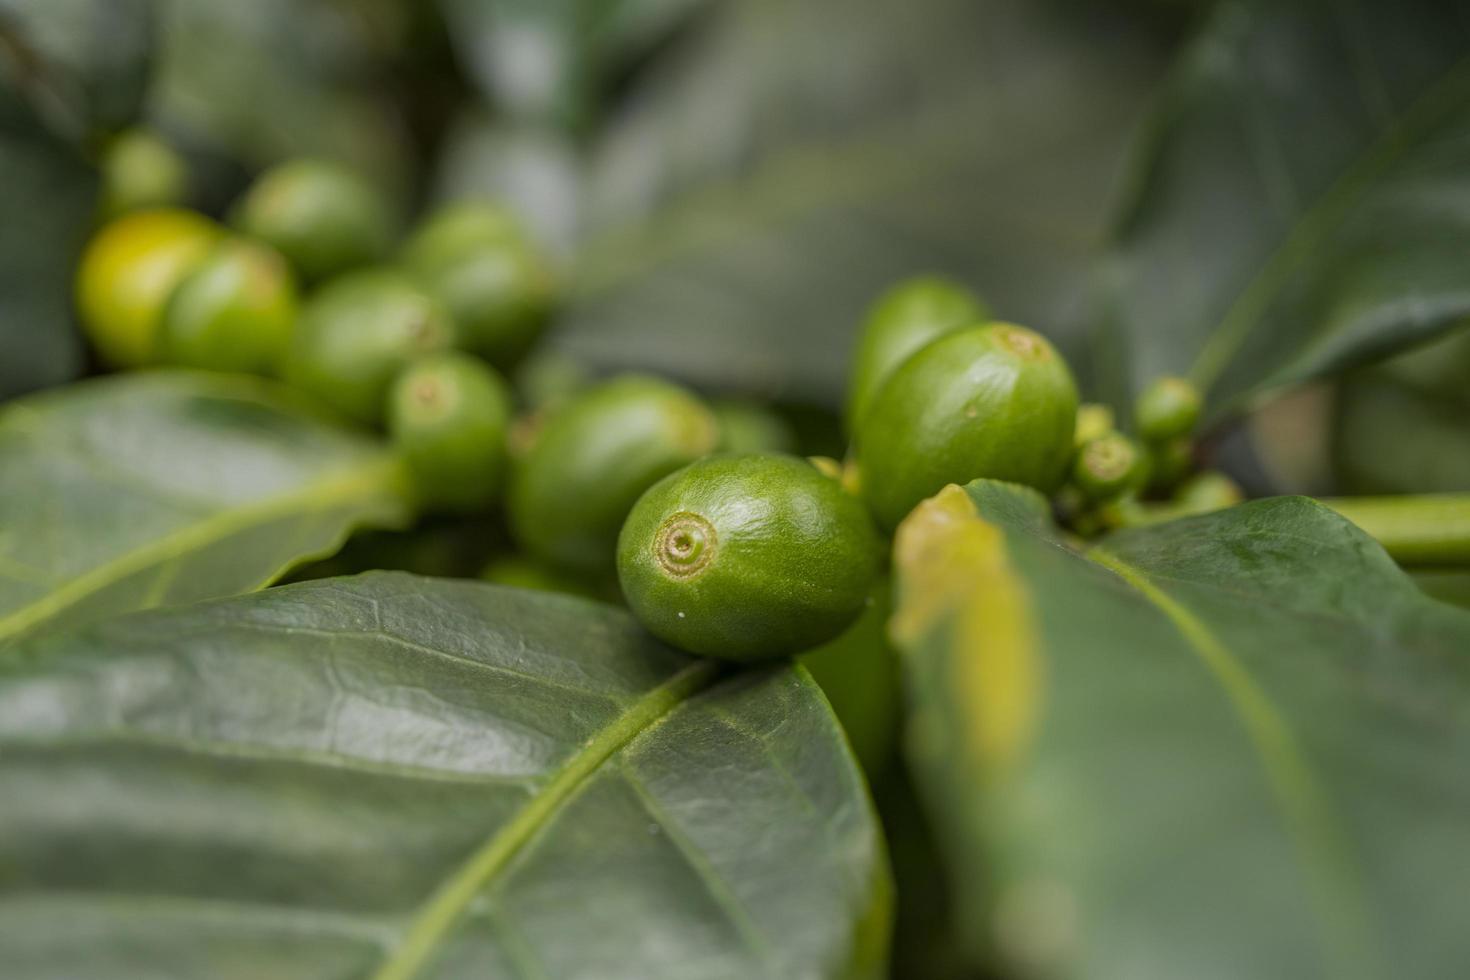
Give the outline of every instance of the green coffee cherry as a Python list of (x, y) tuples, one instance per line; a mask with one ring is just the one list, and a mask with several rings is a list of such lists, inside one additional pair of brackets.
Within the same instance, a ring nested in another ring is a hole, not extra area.
[(795, 452), (797, 440), (794, 429), (786, 420), (772, 410), (756, 403), (732, 400), (717, 400), (710, 405), (718, 424), (720, 436), (716, 451), (727, 453), (779, 452)]
[(850, 377), (845, 415), (848, 431), (855, 431), (872, 400), (892, 372), (910, 356), (938, 337), (986, 321), (989, 315), (984, 303), (962, 286), (937, 277), (920, 277), (900, 283), (881, 296), (871, 308), (859, 337)]
[(382, 421), (387, 390), (398, 373), (416, 358), (454, 346), (454, 325), (440, 305), (404, 274), (387, 268), (356, 272), (327, 285), (307, 303), (300, 316), (286, 360), (285, 378), (355, 421), (372, 424)]
[(1144, 502), (1133, 494), (1125, 494), (1100, 505), (1090, 516), (1095, 525), (1086, 532), (1090, 534), (1110, 530), (1140, 527), (1170, 519), (1166, 514), (1161, 514), (1161, 510), (1167, 510), (1168, 506)]
[(1194, 447), (1190, 437), (1184, 436), (1161, 443), (1156, 443), (1148, 445), (1148, 489), (1155, 494), (1165, 494), (1170, 492), (1194, 470)]
[(1202, 514), (1224, 509), (1240, 503), (1246, 498), (1240, 486), (1226, 474), (1216, 471), (1208, 471), (1193, 476), (1178, 487), (1171, 501), (1183, 514)]
[(800, 458), (770, 454), (712, 456), (661, 480), (639, 499), (622, 530), (618, 544), (618, 577), (630, 609), (650, 632), (687, 652), (747, 662), (804, 651), (835, 638), (859, 616), (880, 566), (881, 546), (874, 526), (858, 501)]
[(908, 359), (884, 385), (857, 427), (855, 442), (863, 495), (882, 526), (891, 529), (918, 503), (951, 483), (965, 484), (981, 477), (1017, 482), (1051, 493), (1062, 483), (1072, 459), (1078, 395), (1070, 370), (1056, 350), (1040, 334), (1012, 324), (994, 324), (966, 329), (936, 340)]
[(800, 658), (829, 701), (867, 777), (876, 783), (894, 758), (902, 721), (904, 688), (899, 671), (900, 659), (888, 639), (888, 624), (893, 612), (892, 583), (880, 573), (873, 583), (864, 609), (855, 623), (834, 640), (803, 653)]
[(79, 264), (76, 282), (76, 297), (81, 326), (103, 360), (112, 367), (133, 368), (154, 362), (158, 353), (158, 335), (166, 305), (178, 283), (212, 252), (222, 233), (213, 222), (193, 212), (171, 209), (134, 212), (103, 227), (88, 245)]
[(714, 450), (718, 434), (716, 421), (706, 406), (686, 389), (657, 379), (629, 375), (593, 386), (546, 417), (517, 460), (509, 487), (508, 516), (512, 533), (529, 556), (554, 566), (587, 575), (612, 571), (619, 528), (640, 494), (660, 478)]
[(404, 250), (404, 264), (445, 304), (460, 329), (463, 345), (495, 364), (510, 368), (530, 350), (548, 322), (555, 291), (550, 261), (529, 241), (506, 211), (485, 204), (457, 204), (430, 218), (415, 234)]
[(383, 259), (392, 243), (393, 219), (389, 205), (383, 195), (359, 175), (337, 164), (312, 160), (299, 160), (281, 164), (262, 175), (238, 204), (231, 220), (244, 233), (262, 240), (282, 253), (305, 281), (316, 282)]
[(1140, 437), (1151, 443), (1161, 443), (1188, 435), (1198, 423), (1202, 409), (1202, 400), (1199, 392), (1189, 381), (1178, 377), (1167, 376), (1158, 378), (1140, 393), (1135, 403), (1135, 421)]
[(522, 403), (534, 411), (561, 404), (585, 389), (592, 383), (591, 372), (584, 364), (558, 351), (543, 348), (534, 352), (518, 365), (514, 378), (516, 390)]
[(413, 267), (437, 268), (451, 264), (481, 246), (507, 241), (525, 241), (526, 234), (521, 222), (510, 210), (489, 201), (462, 201), (442, 206), (432, 213), (416, 228), (402, 250), (405, 263)]
[(467, 354), (445, 352), (416, 361), (400, 374), (389, 393), (387, 413), (388, 429), (413, 478), (420, 502), (428, 509), (444, 512), (469, 513), (487, 509), (500, 493), (507, 465), (506, 439), (513, 409), (508, 385), (492, 368)]
[(224, 241), (178, 284), (164, 312), (160, 343), (161, 358), (168, 363), (210, 370), (267, 373), (278, 371), (289, 348), (298, 310), (298, 297), (294, 279), (286, 261), (270, 248), (242, 238)]
[(1117, 432), (1110, 432), (1084, 442), (1077, 453), (1072, 470), (1072, 483), (1091, 501), (1102, 501), (1114, 498), (1141, 485), (1146, 474), (1147, 458), (1131, 440)]
[(1095, 403), (1084, 403), (1078, 408), (1074, 439), (1078, 448), (1087, 442), (1115, 431), (1115, 417), (1112, 409), (1106, 405)]
[(120, 134), (107, 145), (101, 162), (102, 178), (100, 214), (107, 221), (133, 211), (181, 205), (189, 194), (189, 176), (187, 163), (174, 149), (147, 130), (131, 129)]
[(1102, 505), (1097, 512), (1104, 526), (1115, 529), (1146, 526), (1204, 514), (1234, 506), (1244, 500), (1244, 494), (1239, 485), (1223, 473), (1211, 471), (1194, 476), (1181, 485), (1173, 497), (1166, 502), (1143, 502), (1130, 493)]

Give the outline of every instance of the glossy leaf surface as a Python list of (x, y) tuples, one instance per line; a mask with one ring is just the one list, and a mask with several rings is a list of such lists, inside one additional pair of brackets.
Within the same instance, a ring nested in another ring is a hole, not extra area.
[(860, 777), (829, 708), (806, 673), (783, 663), (739, 673), (679, 655), (650, 639), (626, 613), (598, 603), (471, 583), (375, 572), (116, 620), (27, 645), (0, 665), (0, 945), (7, 978), (206, 976), (318, 980), (535, 976), (619, 980), (877, 977), (886, 933), (886, 875), (879, 833)]
[(1038, 497), (997, 483), (949, 489), (910, 518), (898, 541), (899, 611), (894, 630), (906, 654), (916, 711), (909, 745), (963, 895), (963, 923), (972, 942), (1040, 975), (1085, 978), (1435, 978), (1455, 975), (1470, 955), (1460, 898), (1470, 866), (1470, 781), (1470, 613), (1430, 600), (1364, 533), (1305, 498), (1279, 498), (1114, 536), (1084, 557), (1061, 545)]
[(398, 462), (374, 441), (339, 429), (310, 414), (287, 391), (244, 377), (168, 372), (113, 377), (23, 399), (0, 408), (0, 644), (35, 630), (153, 606), (217, 597), (261, 587), (303, 559), (333, 551), (355, 525), (397, 523), (408, 513)]
[(1140, 388), (1157, 374), (1186, 374), (1208, 391), (1216, 412), (1278, 386), (1318, 376), (1419, 341), (1470, 313), (1470, 292), (1461, 260), (1470, 243), (1470, 16), (1463, 4), (1446, 0), (1411, 0), (1390, 4), (1324, 2), (1320, 0), (1233, 0), (1220, 5), (1172, 75), (1145, 144), (1137, 194), (1121, 225), (1112, 276), (1111, 338), (1127, 348), (1113, 355), (1120, 390)]

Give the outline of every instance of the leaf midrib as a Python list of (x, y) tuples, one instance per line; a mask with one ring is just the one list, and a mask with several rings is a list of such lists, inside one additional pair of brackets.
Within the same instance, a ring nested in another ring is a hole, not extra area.
[(458, 922), (469, 905), (485, 887), (559, 811), (597, 770), (626, 745), (664, 720), (674, 710), (714, 682), (721, 670), (715, 661), (699, 661), (688, 666), (648, 692), (564, 762), (513, 818), (494, 832), (452, 872), (416, 911), (404, 933), (372, 976), (372, 980), (411, 980), (432, 958), (438, 946)]
[(1312, 903), (1322, 931), (1324, 950), (1332, 976), (1358, 978), (1383, 976), (1360, 882), (1344, 836), (1332, 814), (1330, 800), (1286, 720), (1246, 668), (1213, 632), (1191, 611), (1154, 583), (1143, 571), (1099, 546), (1089, 550), (1086, 557), (1116, 574), (1166, 617), (1222, 688), (1257, 753), (1295, 846), (1302, 853)]
[(325, 510), (356, 500), (384, 496), (396, 484), (397, 462), (385, 456), (351, 469), (334, 472), (331, 478), (315, 481), (300, 488), (244, 506), (221, 511), (116, 557), (0, 618), (0, 645), (32, 629), (100, 591), (150, 567), (293, 513), (307, 514)]

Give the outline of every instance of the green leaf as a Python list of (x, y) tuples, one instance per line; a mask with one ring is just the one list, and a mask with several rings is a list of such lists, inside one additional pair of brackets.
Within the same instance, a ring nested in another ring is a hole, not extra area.
[(72, 324), (72, 273), (95, 220), (98, 177), (72, 145), (38, 128), (27, 132), (0, 132), (0, 224), (7, 230), (0, 238), (0, 384), (0, 399), (62, 382), (78, 376), (83, 367), (82, 342)]
[(72, 326), (72, 273), (95, 219), (99, 177), (87, 158), (88, 144), (106, 131), (126, 124), (139, 109), (150, 56), (151, 22), (145, 0), (0, 0), (0, 228), (0, 347), (0, 399), (69, 380), (81, 372), (84, 360), (81, 342)]
[(1470, 866), (1470, 795), (1465, 778), (1470, 731), (1470, 612), (1432, 601), (1366, 535), (1319, 504), (1303, 498), (1278, 498), (1110, 537), (1084, 557), (1061, 546), (1039, 496), (1003, 485), (978, 482), (926, 502), (899, 533), (897, 635), (906, 657), (915, 707), (909, 750), (961, 887), (966, 934), (1019, 966), (1047, 976), (1086, 978), (1437, 978), (1455, 975), (1470, 956), (1461, 900)]
[(8, 117), (22, 105), (51, 130), (79, 144), (127, 126), (136, 117), (146, 90), (153, 44), (153, 8), (150, 0), (0, 0), (0, 103)]
[(595, 120), (610, 78), (669, 34), (708, 0), (438, 0), (463, 65), (483, 94), (499, 108), (520, 119), (554, 123), (569, 131), (582, 131)]
[(1383, 373), (1374, 371), (1354, 376), (1338, 390), (1333, 454), (1337, 475), (1345, 492), (1359, 494), (1439, 493), (1470, 490), (1470, 432), (1466, 429), (1467, 405), (1459, 400), (1440, 397), (1417, 389)]
[(1135, 197), (1120, 228), (1112, 272), (1111, 327), (1124, 343), (1118, 388), (1139, 388), (1160, 373), (1186, 374), (1208, 391), (1215, 412), (1236, 408), (1268, 390), (1328, 373), (1414, 343), (1470, 314), (1470, 282), (1462, 268), (1470, 240), (1470, 87), (1470, 25), (1462, 5), (1441, 0), (1408, 0), (1391, 4), (1313, 0), (1232, 0), (1221, 4), (1177, 67), (1152, 124)]
[(70, 977), (471, 978), (525, 976), (611, 980), (879, 976), (886, 929), (886, 875), (880, 834), (856, 766), (820, 693), (804, 671), (784, 663), (738, 672), (671, 652), (613, 606), (473, 583), (377, 572), (126, 618), (28, 644), (0, 665), (0, 941), (11, 980)]
[(150, 100), (149, 116), (248, 167), (262, 167), (290, 157), (313, 156), (340, 160), (364, 172), (391, 191), (407, 188), (414, 163), (403, 116), (409, 110), (395, 100), (404, 93), (383, 82), (406, 36), (407, 7), (394, 0), (171, 0), (161, 8), (159, 67)]
[(851, 339), (866, 305), (895, 279), (918, 272), (946, 273), (978, 288), (1000, 315), (1028, 323), (1063, 341), (1080, 338), (1089, 269), (1122, 167), (1125, 140), (1155, 71), (1157, 51), (1152, 39), (1105, 10), (1033, 0), (871, 0), (738, 0), (716, 8), (686, 44), (643, 74), (592, 155), (585, 223), (589, 235), (574, 286), (576, 296), (558, 341), (568, 352), (606, 366), (654, 369), (709, 388), (738, 389), (808, 404), (840, 403)]
[(1470, 333), (1460, 330), (1380, 365), (1348, 375), (1338, 388), (1331, 453), (1342, 492), (1356, 494), (1438, 493), (1470, 490), (1470, 431), (1464, 423), (1470, 408)]
[(0, 644), (33, 631), (142, 608), (233, 594), (265, 586), (300, 560), (332, 552), (355, 525), (399, 523), (408, 515), (398, 461), (376, 443), (321, 422), (275, 385), (242, 377), (164, 372), (93, 381), (11, 403), (0, 411)]

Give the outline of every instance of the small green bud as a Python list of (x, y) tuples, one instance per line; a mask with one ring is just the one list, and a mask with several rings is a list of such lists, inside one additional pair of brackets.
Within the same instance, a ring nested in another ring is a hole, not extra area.
[(1244, 493), (1238, 484), (1224, 473), (1217, 471), (1208, 471), (1193, 476), (1180, 485), (1172, 499), (1172, 503), (1184, 514), (1202, 514), (1224, 509), (1240, 503), (1245, 499)]
[(1148, 489), (1155, 493), (1166, 494), (1173, 490), (1194, 468), (1194, 449), (1192, 441), (1187, 437), (1181, 437), (1158, 444), (1150, 444), (1148, 448)]
[(1110, 432), (1085, 442), (1078, 452), (1072, 469), (1072, 482), (1085, 496), (1094, 501), (1101, 501), (1114, 498), (1140, 484), (1146, 467), (1146, 457), (1131, 440), (1117, 432)]
[(1078, 409), (1074, 436), (1077, 447), (1116, 430), (1114, 411), (1109, 406), (1097, 403), (1083, 403)]
[(1199, 421), (1202, 409), (1202, 398), (1195, 386), (1183, 378), (1166, 376), (1155, 380), (1139, 395), (1135, 403), (1135, 421), (1141, 438), (1148, 442), (1159, 443), (1185, 436), (1192, 432)]

